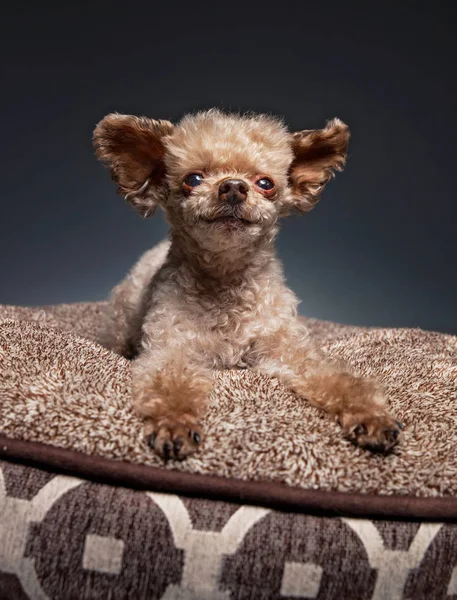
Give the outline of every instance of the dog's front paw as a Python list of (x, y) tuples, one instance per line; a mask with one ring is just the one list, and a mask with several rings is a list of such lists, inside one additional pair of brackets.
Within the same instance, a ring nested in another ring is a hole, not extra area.
[(340, 421), (346, 437), (352, 442), (357, 445), (373, 452), (388, 452), (399, 442), (401, 432), (405, 426), (387, 414), (379, 415), (372, 415), (368, 413), (359, 413), (351, 415), (345, 415)]
[(146, 432), (148, 444), (154, 449), (157, 454), (165, 460), (173, 459), (182, 460), (197, 450), (201, 443), (203, 438), (201, 427), (194, 418), (187, 415), (174, 418), (169, 417), (156, 423), (151, 422), (146, 427)]

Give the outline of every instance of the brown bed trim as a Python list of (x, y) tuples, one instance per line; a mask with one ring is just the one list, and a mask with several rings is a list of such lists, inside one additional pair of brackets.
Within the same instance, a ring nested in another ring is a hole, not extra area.
[(384, 519), (457, 521), (457, 497), (425, 498), (398, 495), (394, 496), (335, 492), (294, 488), (276, 482), (250, 481), (179, 472), (90, 455), (41, 443), (12, 439), (0, 434), (0, 458), (55, 472), (78, 476), (99, 482), (145, 490), (157, 491), (210, 499), (256, 505), (282, 510), (330, 516), (347, 516)]

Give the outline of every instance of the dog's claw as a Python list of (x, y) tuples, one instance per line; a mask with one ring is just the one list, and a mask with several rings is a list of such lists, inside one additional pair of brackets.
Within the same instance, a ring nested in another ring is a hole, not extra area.
[(174, 451), (174, 444), (172, 444), (172, 443), (168, 441), (164, 443), (162, 449), (163, 457), (166, 461), (167, 460), (170, 458), (172, 451), (173, 449)]
[(364, 424), (360, 424), (355, 427), (354, 432), (353, 432), (356, 437), (367, 434), (367, 429), (365, 425)]
[(392, 443), (393, 444), (395, 443), (399, 435), (400, 431), (395, 429), (388, 429), (384, 430), (384, 436), (388, 442)]
[(183, 441), (182, 440), (178, 438), (179, 439), (174, 440), (173, 445), (173, 447), (175, 455), (179, 455), (180, 449), (181, 449), (183, 445)]

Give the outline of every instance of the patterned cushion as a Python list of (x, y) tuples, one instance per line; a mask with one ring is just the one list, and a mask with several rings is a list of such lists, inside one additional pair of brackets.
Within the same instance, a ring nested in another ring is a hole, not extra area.
[(320, 517), (259, 507), (108, 486), (0, 461), (0, 599), (76, 599), (80, 600), (141, 598), (234, 600), (282, 598), (357, 599), (393, 600), (399, 598), (426, 600), (449, 597), (457, 594), (457, 526), (449, 524)]

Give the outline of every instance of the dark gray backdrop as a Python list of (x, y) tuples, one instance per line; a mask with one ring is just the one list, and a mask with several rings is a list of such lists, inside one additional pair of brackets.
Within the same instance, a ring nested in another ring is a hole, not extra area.
[(336, 321), (388, 326), (415, 326), (457, 333), (457, 262), (455, 186), (457, 125), (456, 100), (456, 2), (327, 2), (219, 4), (215, 5), (118, 2), (67, 3), (19, 2), (2, 9), (1, 146), (0, 303), (35, 304), (102, 299), (142, 252), (162, 238), (167, 229), (160, 216), (143, 221), (117, 196), (108, 174), (94, 159), (90, 136), (95, 123), (106, 113), (115, 110), (174, 120), (187, 111), (215, 105), (236, 110), (269, 111), (284, 116), (292, 129), (319, 127), (336, 115), (350, 124), (353, 135), (346, 171), (331, 182), (318, 206), (310, 215), (286, 219), (278, 244), (289, 283), (302, 299), (302, 313)]

